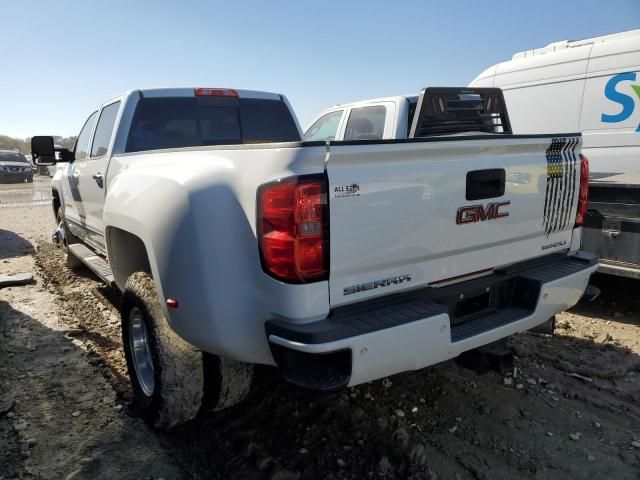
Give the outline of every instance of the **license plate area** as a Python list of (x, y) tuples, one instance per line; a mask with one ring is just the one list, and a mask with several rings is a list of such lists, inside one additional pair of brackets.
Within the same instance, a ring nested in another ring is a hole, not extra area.
[(466, 296), (462, 295), (460, 299), (455, 306), (455, 317), (461, 319), (484, 311), (490, 308), (491, 304), (491, 292), (489, 287), (483, 291)]
[(488, 284), (478, 287), (467, 288), (454, 294), (445, 295), (435, 298), (434, 301), (446, 307), (449, 315), (452, 326), (459, 325), (496, 312), (501, 309), (514, 306), (514, 299), (521, 296), (518, 292), (523, 289), (522, 282), (518, 282), (516, 278), (508, 279), (496, 279)]

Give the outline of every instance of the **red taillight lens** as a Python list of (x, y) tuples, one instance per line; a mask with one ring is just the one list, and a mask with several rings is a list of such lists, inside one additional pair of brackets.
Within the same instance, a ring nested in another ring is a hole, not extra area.
[(221, 96), (234, 97), (238, 97), (238, 93), (235, 89), (217, 88), (199, 88), (201, 87), (195, 89), (195, 96)]
[(326, 278), (327, 270), (327, 245), (328, 231), (326, 213), (327, 209), (326, 182), (323, 177), (314, 176), (310, 177), (300, 177), (262, 186), (258, 195), (258, 217), (259, 239), (264, 271), (281, 280), (292, 282), (306, 282)]
[(581, 163), (580, 182), (577, 212), (576, 217), (575, 226), (582, 226), (587, 212), (588, 204), (589, 173), (589, 164), (588, 159), (584, 156), (580, 154)]

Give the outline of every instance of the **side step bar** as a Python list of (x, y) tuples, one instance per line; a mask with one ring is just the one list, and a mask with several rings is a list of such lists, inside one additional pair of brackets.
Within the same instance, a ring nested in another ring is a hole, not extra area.
[(79, 243), (75, 243), (68, 246), (69, 253), (75, 256), (100, 278), (105, 283), (110, 286), (114, 286), (115, 284), (113, 273), (107, 261), (83, 244)]

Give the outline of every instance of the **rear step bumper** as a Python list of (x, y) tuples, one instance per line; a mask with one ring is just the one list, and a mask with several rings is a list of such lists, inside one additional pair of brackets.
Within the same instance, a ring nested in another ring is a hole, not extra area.
[(266, 330), (274, 358), (288, 380), (303, 387), (319, 390), (329, 390), (355, 385), (404, 371), (418, 369), (453, 358), (464, 352), (540, 325), (556, 314), (576, 304), (582, 296), (591, 275), (597, 268), (596, 257), (584, 251), (572, 256), (555, 255), (513, 266), (484, 277), (441, 288), (428, 288), (406, 293), (393, 295), (335, 309), (327, 319), (301, 324), (275, 320), (267, 321)]

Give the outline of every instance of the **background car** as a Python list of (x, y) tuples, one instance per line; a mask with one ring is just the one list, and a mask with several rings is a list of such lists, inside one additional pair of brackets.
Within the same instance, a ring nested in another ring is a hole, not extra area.
[(32, 165), (20, 151), (16, 150), (0, 150), (0, 182), (4, 183), (19, 182), (33, 182), (33, 176)]

